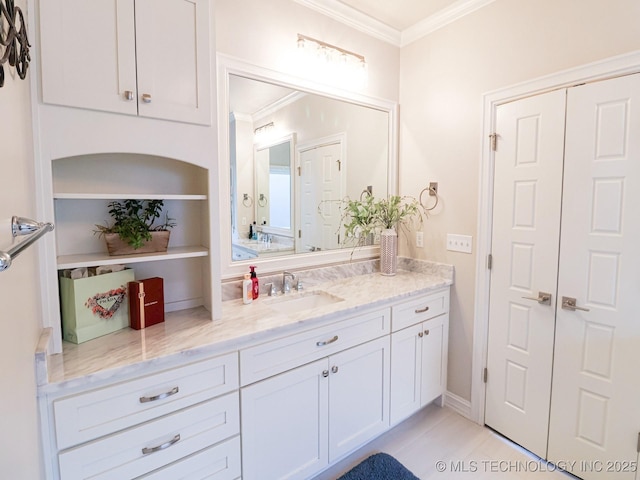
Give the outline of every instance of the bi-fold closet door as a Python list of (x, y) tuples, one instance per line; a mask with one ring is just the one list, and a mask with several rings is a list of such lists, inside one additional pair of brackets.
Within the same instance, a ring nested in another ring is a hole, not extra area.
[(640, 424), (640, 75), (632, 75), (546, 93), (499, 106), (496, 117), (497, 149), (495, 156), (492, 258), (485, 423), (541, 457), (556, 462), (576, 461), (574, 474), (586, 479), (634, 479)]

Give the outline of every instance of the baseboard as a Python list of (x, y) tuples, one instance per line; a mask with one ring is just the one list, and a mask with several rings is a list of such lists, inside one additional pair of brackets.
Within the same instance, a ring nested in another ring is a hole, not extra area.
[(462, 416), (468, 419), (471, 419), (471, 402), (459, 396), (447, 391), (445, 394), (445, 406), (451, 409)]

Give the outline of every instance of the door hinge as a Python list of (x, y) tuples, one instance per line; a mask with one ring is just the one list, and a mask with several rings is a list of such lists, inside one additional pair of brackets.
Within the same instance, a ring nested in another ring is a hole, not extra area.
[(487, 267), (490, 271), (492, 268), (492, 262), (493, 264), (492, 254), (488, 254), (487, 259)]
[(300, 238), (302, 238), (302, 233), (300, 229), (298, 232), (298, 238), (302, 239)]
[(297, 167), (298, 175), (299, 176), (301, 176), (301, 166), (299, 166)]
[(497, 151), (497, 139), (499, 135), (496, 133), (492, 133), (494, 134), (490, 134), (489, 136), (491, 143), (491, 150), (493, 151)]
[(338, 171), (341, 171), (341, 163), (342, 163), (340, 159), (337, 160), (338, 167)]
[(337, 240), (338, 246), (340, 243), (340, 234), (338, 234), (337, 238), (338, 236)]
[(486, 383), (487, 383), (488, 375), (488, 369), (485, 367), (483, 371), (483, 382)]
[(638, 434), (637, 451), (639, 454), (640, 452), (640, 431)]

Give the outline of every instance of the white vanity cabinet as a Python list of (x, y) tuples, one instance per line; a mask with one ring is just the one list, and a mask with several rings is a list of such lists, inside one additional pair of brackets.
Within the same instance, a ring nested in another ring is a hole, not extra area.
[(208, 125), (211, 121), (210, 25), (211, 19), (209, 0), (66, 0), (39, 0), (42, 83), (43, 102), (47, 103)]
[(77, 480), (90, 478), (113, 479), (134, 478), (171, 479), (177, 470), (181, 472), (180, 478), (230, 480), (240, 477), (238, 366), (237, 352), (226, 355), (196, 362), (161, 372), (62, 396), (51, 394), (45, 398), (44, 412), (49, 420), (45, 438), (49, 438), (52, 446), (49, 457), (50, 478), (64, 480)]
[(438, 292), (421, 296), (410, 301), (392, 307), (391, 362), (391, 399), (390, 420), (392, 425), (404, 419), (446, 392), (449, 309), (449, 288)]
[[(383, 309), (304, 333), (293, 341), (275, 340), (241, 352), (241, 373), (244, 367), (243, 359), (264, 355), (265, 363), (279, 363), (287, 371), (241, 388), (242, 425), (243, 479), (303, 479), (321, 471), (338, 459), (386, 430), (389, 424), (388, 413), (390, 353), (389, 342), (389, 309)], [(309, 354), (301, 362), (299, 353), (306, 349), (317, 353)]]

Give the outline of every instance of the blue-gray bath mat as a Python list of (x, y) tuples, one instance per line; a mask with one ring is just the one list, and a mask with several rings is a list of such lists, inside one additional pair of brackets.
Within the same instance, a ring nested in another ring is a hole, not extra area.
[(415, 476), (409, 470), (393, 457), (384, 453), (378, 453), (369, 457), (339, 478), (338, 480), (420, 480)]

